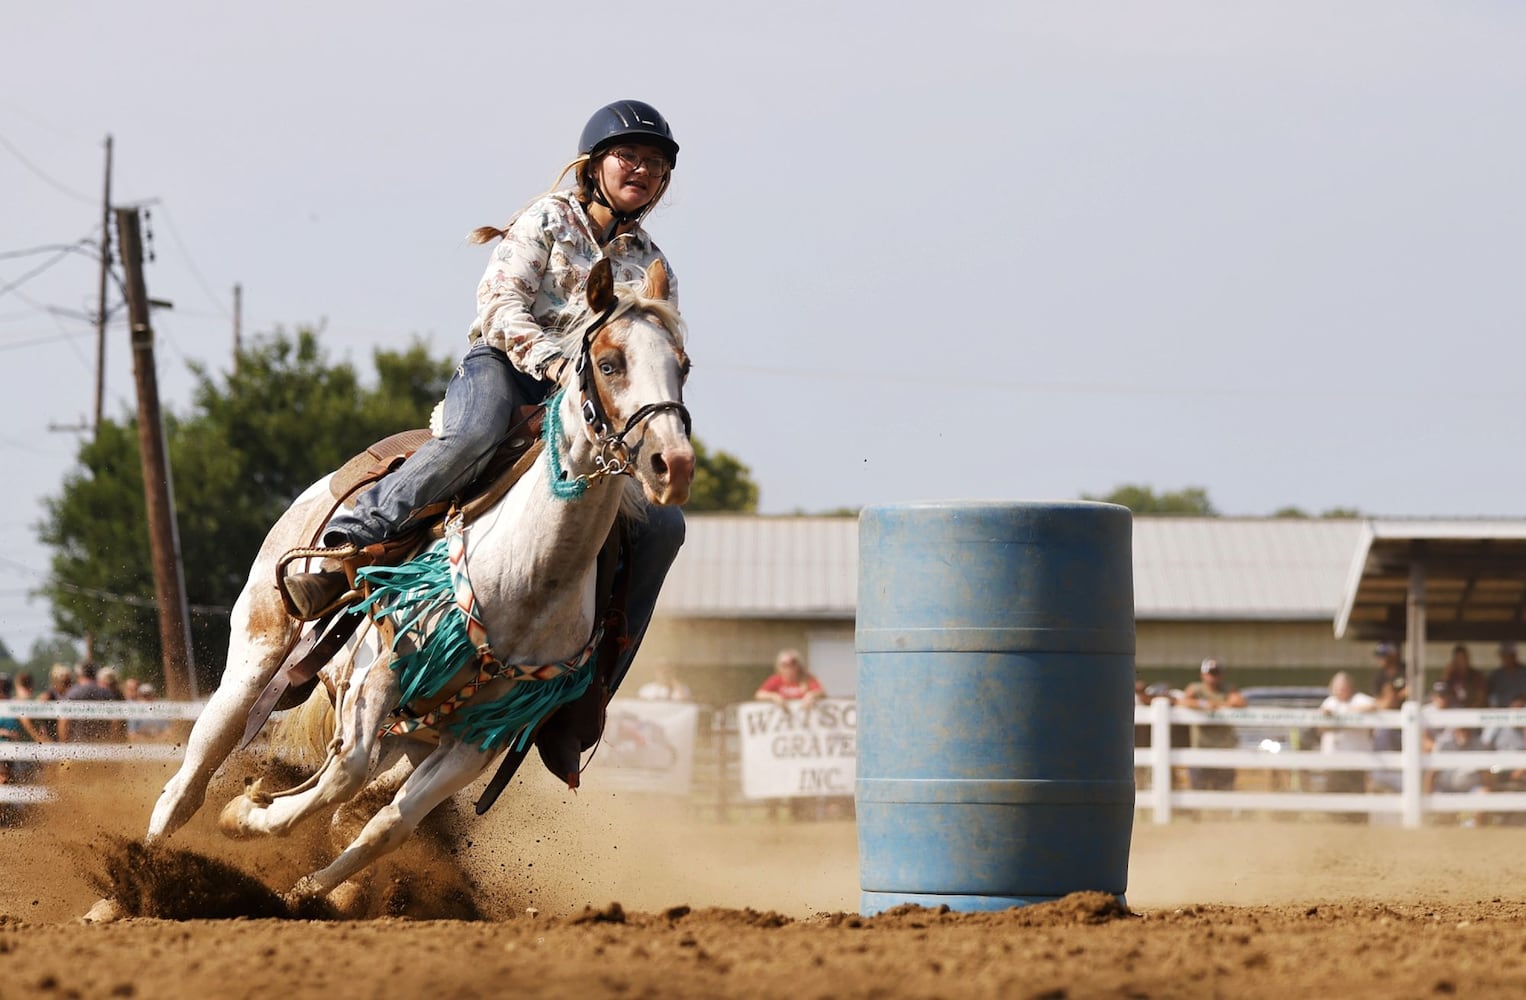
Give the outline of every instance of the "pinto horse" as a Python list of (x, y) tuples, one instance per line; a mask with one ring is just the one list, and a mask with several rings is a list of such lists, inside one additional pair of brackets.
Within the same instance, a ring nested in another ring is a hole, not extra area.
[[(588, 317), (564, 336), (561, 390), (547, 402), (545, 451), (516, 485), (454, 538), (469, 570), (470, 588), (492, 657), (501, 665), (531, 665), (486, 679), (462, 708), (488, 711), (516, 697), (538, 698), (537, 722), (548, 708), (537, 665), (559, 665), (564, 702), (576, 696), (577, 655), (597, 644), (596, 557), (622, 506), (629, 474), (651, 504), (680, 504), (689, 493), (696, 460), (681, 392), (689, 369), (681, 321), (669, 297), (667, 276), (659, 262), (648, 270), (644, 289), (615, 287), (607, 260), (593, 268), (586, 290)], [(417, 684), (406, 691), (401, 662), (428, 639), (386, 642), (365, 625), (327, 668), (336, 683), (335, 728), (322, 767), (302, 786), (273, 796), (254, 790), (229, 802), (220, 817), (223, 830), (233, 836), (284, 835), (309, 816), (338, 807), (372, 782), (396, 792), (331, 864), (298, 880), (288, 899), (323, 897), (408, 837), (427, 814), (479, 776), (508, 745), (501, 726), (496, 735), (439, 722), (436, 743), (388, 733), (389, 718), (411, 695), (419, 705)], [(146, 839), (168, 838), (202, 806), (210, 779), (239, 742), (248, 713), (304, 627), (285, 613), (273, 577), (280, 556), (316, 536), (329, 507), (327, 478), (306, 491), (272, 527), (232, 613), (233, 636), (222, 682), (193, 728), (181, 768), (164, 789), (152, 812)], [(427, 633), (443, 616), (428, 613), (407, 637)], [(507, 734), (523, 745), (533, 724), (522, 721)], [(429, 709), (456, 689), (435, 687)], [(460, 677), (477, 677), (475, 666), (462, 666)]]

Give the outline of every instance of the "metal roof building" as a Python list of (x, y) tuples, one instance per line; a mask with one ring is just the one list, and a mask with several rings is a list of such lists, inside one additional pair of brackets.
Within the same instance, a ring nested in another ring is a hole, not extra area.
[[(1317, 620), (1329, 623), (1340, 606), (1364, 521), (1346, 520), (1141, 517), (1134, 521), (1134, 576), (1136, 615), (1140, 620)], [(681, 617), (792, 618), (852, 619), (856, 603), (858, 546), (856, 519), (844, 517), (771, 517), (699, 514), (689, 516), (687, 539), (658, 604), (659, 614)]]
[[(1201, 658), (1216, 657), (1237, 671), (1305, 670), (1304, 682), (1323, 678), (1335, 670), (1371, 668), (1371, 638), (1403, 639), (1404, 588), (1417, 546), (1458, 556), (1447, 569), (1432, 562), (1428, 617), (1450, 614), (1448, 602), (1480, 606), (1508, 595), (1512, 620), (1526, 624), (1526, 582), (1526, 558), (1526, 521), (1157, 517), (1134, 520), (1133, 555), (1138, 665), (1142, 674), (1194, 670)], [(763, 678), (778, 648), (805, 649), (815, 669), (839, 691), (853, 685), (853, 626), (857, 590), (858, 522), (852, 517), (786, 517), (698, 514), (689, 516), (687, 540), (667, 580), (637, 673), (660, 659), (697, 670), (732, 668), (736, 691)], [(1431, 643), (1456, 633), (1444, 626), (1430, 634)], [(1481, 568), (1488, 572), (1469, 583), (1463, 572)], [(1480, 632), (1463, 638), (1479, 641), (1498, 637)], [(1341, 639), (1337, 627), (1350, 622), (1349, 638)], [(1500, 559), (1515, 560), (1523, 567), (1518, 574)]]

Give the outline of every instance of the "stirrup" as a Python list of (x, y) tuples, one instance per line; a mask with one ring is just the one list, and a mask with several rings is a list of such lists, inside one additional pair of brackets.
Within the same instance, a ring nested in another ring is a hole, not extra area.
[(317, 621), (342, 606), (348, 605), (361, 595), (351, 587), (348, 576), (341, 570), (323, 570), (315, 573), (293, 574), (283, 579), (283, 583), (294, 617), (301, 621)]
[[(311, 621), (352, 602), (360, 596), (354, 588), (353, 570), (346, 562), (360, 553), (360, 548), (351, 541), (342, 545), (330, 547), (303, 547), (290, 550), (279, 559), (276, 568), (276, 586), (286, 611), (293, 618), (299, 621)], [(288, 588), (288, 580), (299, 576), (315, 578), (328, 573), (341, 573), (346, 585), (322, 608), (299, 609)], [(290, 564), (300, 559), (320, 558), (337, 564), (338, 569), (321, 569), (314, 573), (294, 574), (289, 578), (286, 571)]]

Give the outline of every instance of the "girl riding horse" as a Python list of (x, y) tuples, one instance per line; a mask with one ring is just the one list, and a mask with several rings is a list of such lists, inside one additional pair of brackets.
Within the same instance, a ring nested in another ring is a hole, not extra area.
[[(679, 148), (664, 117), (648, 103), (624, 99), (597, 110), (582, 130), (578, 157), (564, 168), (557, 182), (573, 171), (577, 186), (544, 194), (513, 217), (505, 228), (483, 227), (470, 234), (474, 243), (500, 239), (477, 291), (477, 316), (470, 333), (472, 343), (449, 386), (442, 407), (443, 426), (396, 471), (359, 496), (352, 511), (342, 511), (331, 520), (323, 539), (325, 546), (360, 548), (392, 538), (408, 528), (419, 510), (456, 495), (479, 475), (506, 434), (518, 406), (542, 402), (554, 387), (549, 368), (561, 358), (556, 340), (582, 308), (582, 295), (593, 264), (608, 259), (617, 283), (640, 282), (649, 266), (660, 260), (668, 277), (669, 296), (677, 304), (671, 265), (640, 223), (667, 190)], [(614, 670), (614, 685), (620, 684), (643, 637), (662, 584), (684, 538), (685, 524), (679, 507), (653, 507), (645, 521), (632, 526), (629, 537), (631, 569), (627, 606), (629, 643)], [(314, 618), (345, 593), (348, 579), (340, 570), (288, 576), (285, 586), (302, 618)]]

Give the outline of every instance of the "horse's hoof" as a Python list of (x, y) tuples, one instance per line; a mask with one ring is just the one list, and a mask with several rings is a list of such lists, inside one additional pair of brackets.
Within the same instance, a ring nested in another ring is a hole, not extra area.
[(258, 806), (268, 806), (273, 803), (275, 796), (264, 790), (264, 778), (246, 779), (245, 784), (244, 796)]
[(252, 836), (254, 832), (249, 825), (249, 818), (259, 806), (253, 799), (247, 796), (239, 796), (229, 802), (220, 813), (218, 824), (224, 835), (232, 839), (246, 839)]
[(354, 879), (341, 884), (328, 894), (328, 901), (338, 913), (354, 918), (364, 916), (368, 901), (366, 889)]
[(111, 898), (103, 898), (95, 903), (81, 919), (85, 924), (110, 923), (123, 919), (127, 915), (118, 902)]
[(323, 889), (310, 874), (301, 878), (295, 884), (283, 897), (287, 906), (293, 910), (297, 910), (323, 894)]

